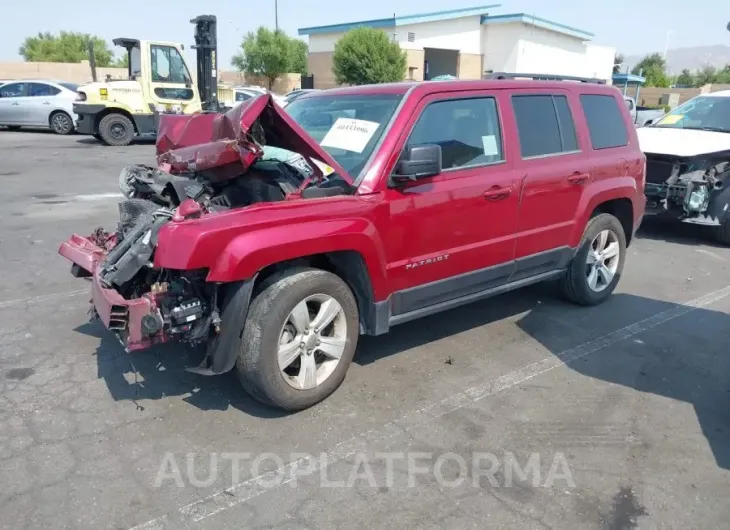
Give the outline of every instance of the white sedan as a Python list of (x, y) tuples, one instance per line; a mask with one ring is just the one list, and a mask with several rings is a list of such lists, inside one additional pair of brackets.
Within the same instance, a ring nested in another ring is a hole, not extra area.
[(59, 81), (41, 80), (14, 80), (0, 82), (0, 126), (5, 126), (13, 130), (21, 127), (48, 128), (58, 134), (68, 134), (74, 131), (74, 124), (77, 117), (73, 112), (72, 107), (77, 94), (78, 85)]

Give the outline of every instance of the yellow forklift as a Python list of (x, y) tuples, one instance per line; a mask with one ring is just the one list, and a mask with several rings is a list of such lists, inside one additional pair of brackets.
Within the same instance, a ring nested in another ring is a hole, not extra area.
[(113, 43), (126, 49), (128, 61), (128, 80), (106, 80), (102, 82), (95, 82), (79, 87), (77, 99), (72, 109), (78, 116), (75, 129), (82, 134), (89, 134), (108, 145), (125, 147), (138, 137), (155, 137), (160, 113), (192, 114), (200, 111), (217, 112), (232, 104), (235, 98), (233, 89), (217, 84), (217, 21), (214, 15), (203, 15), (190, 20), (195, 26), (196, 72), (197, 90), (193, 84), (193, 79), (184, 57), (183, 44), (122, 38), (113, 39)]

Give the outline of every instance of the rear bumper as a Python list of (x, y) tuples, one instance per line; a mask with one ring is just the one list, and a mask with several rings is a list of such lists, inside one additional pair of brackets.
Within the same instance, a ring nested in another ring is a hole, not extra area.
[(75, 234), (62, 244), (58, 253), (77, 266), (91, 274), (92, 301), (94, 312), (107, 329), (113, 331), (127, 351), (132, 351), (144, 349), (156, 344), (167, 342), (171, 338), (161, 331), (153, 334), (144, 333), (142, 323), (144, 317), (148, 315), (157, 315), (159, 312), (154, 295), (150, 293), (135, 299), (125, 299), (119, 292), (103, 285), (98, 274), (98, 266), (107, 252), (87, 238)]

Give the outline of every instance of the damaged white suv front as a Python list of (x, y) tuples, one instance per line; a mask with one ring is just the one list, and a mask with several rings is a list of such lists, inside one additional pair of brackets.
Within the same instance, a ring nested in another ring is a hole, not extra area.
[(730, 157), (730, 91), (722, 91), (695, 97), (664, 116), (653, 125), (637, 129), (640, 145), (647, 158), (646, 184), (645, 193), (647, 200), (646, 215), (659, 215), (672, 217), (681, 221), (713, 227), (717, 237), (721, 242), (730, 245)]

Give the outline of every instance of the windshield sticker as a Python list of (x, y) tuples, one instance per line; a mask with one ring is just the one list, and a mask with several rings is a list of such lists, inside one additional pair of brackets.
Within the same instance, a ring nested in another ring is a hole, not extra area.
[(678, 114), (676, 115), (668, 115), (661, 120), (660, 120), (659, 124), (665, 124), (670, 125), (678, 123), (681, 119), (685, 118), (683, 114)]
[(495, 134), (494, 135), (482, 136), (483, 150), (485, 156), (494, 156), (499, 154), (499, 151)]
[(380, 123), (349, 118), (338, 118), (322, 140), (321, 145), (324, 147), (336, 148), (358, 153), (362, 153), (365, 148), (379, 126)]
[(324, 176), (327, 177), (331, 175), (331, 174), (335, 172), (334, 168), (316, 159), (312, 159), (312, 160), (318, 167)]

